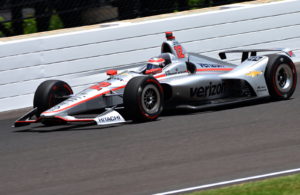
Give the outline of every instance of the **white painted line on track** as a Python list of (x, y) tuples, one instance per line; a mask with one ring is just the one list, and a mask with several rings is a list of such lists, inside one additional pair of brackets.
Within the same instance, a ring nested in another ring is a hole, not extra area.
[(291, 173), (300, 172), (300, 168), (295, 168), (297, 169), (293, 169), (282, 171), (276, 172), (260, 175), (237, 179), (226, 181), (209, 184), (192, 187), (188, 188), (165, 192), (154, 194), (152, 195), (170, 195), (179, 193), (183, 193), (192, 191), (205, 189), (208, 188), (220, 186), (224, 185), (231, 184), (248, 181), (252, 180), (265, 178), (275, 176)]

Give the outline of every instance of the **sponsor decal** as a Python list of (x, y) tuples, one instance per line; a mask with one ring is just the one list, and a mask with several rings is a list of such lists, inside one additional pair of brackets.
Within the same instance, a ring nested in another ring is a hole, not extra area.
[(165, 74), (168, 76), (178, 74), (186, 73), (186, 71), (180, 71), (176, 70), (175, 72), (168, 71), (167, 70)]
[(248, 58), (247, 61), (258, 61), (264, 57), (258, 56), (252, 56)]
[(121, 117), (119, 116), (111, 116), (107, 117), (99, 118), (99, 122), (103, 123), (110, 122), (120, 121), (121, 119)]
[(225, 90), (225, 85), (224, 83), (214, 84), (211, 81), (208, 86), (203, 86), (195, 88), (190, 88), (190, 96), (193, 97), (208, 97), (223, 94)]
[(177, 40), (173, 40), (174, 47), (175, 46), (180, 45), (180, 44)]
[(111, 83), (107, 82), (101, 82), (97, 84), (90, 87), (90, 89), (95, 89), (99, 91), (104, 87), (107, 87), (111, 85)]
[(256, 91), (259, 92), (263, 92), (267, 91), (267, 88), (264, 86), (258, 86)]
[(179, 58), (185, 58), (185, 54), (183, 53), (183, 49), (181, 45), (176, 45), (175, 47), (174, 45), (174, 50), (175, 50), (178, 57)]
[(252, 71), (248, 73), (247, 72), (246, 76), (255, 77), (262, 74), (264, 72), (258, 71)]
[(114, 80), (123, 81), (125, 80), (119, 77), (115, 76), (108, 79), (109, 80)]
[(120, 123), (125, 122), (124, 118), (116, 111), (112, 110), (113, 111), (110, 111), (104, 114), (100, 115), (94, 119), (98, 125), (112, 124), (116, 123)]
[(103, 89), (102, 88), (96, 85), (94, 85), (90, 87), (90, 89), (94, 89), (99, 91)]
[(213, 64), (205, 64), (199, 63), (201, 64), (197, 64), (202, 68), (224, 68), (224, 66), (223, 65)]

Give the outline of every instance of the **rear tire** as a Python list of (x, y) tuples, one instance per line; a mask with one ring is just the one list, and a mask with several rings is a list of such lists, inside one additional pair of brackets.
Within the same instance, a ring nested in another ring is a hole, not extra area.
[(159, 82), (154, 78), (150, 76), (145, 77), (144, 76), (140, 77), (136, 77), (130, 80), (126, 86), (124, 92), (123, 98), (126, 116), (136, 122), (152, 121), (158, 118), (161, 113), (163, 109), (163, 101), (164, 99), (163, 94), (163, 90)]
[(38, 109), (37, 110), (36, 116), (39, 117), (41, 113), (58, 104), (64, 100), (63, 96), (67, 96), (73, 94), (73, 92), (71, 88), (66, 82), (58, 80), (47, 80), (40, 84), (37, 89), (34, 96), (33, 106)]
[(293, 94), (296, 88), (297, 80), (297, 74), (296, 69), (294, 64), (290, 58), (284, 55), (279, 55), (273, 54), (275, 55), (269, 55), (269, 61), (266, 70), (265, 75), (266, 81), (270, 95), (273, 98), (279, 100), (285, 99), (289, 99)]

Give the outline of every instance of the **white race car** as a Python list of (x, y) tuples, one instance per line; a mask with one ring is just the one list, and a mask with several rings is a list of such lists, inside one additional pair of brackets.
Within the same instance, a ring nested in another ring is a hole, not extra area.
[[(236, 65), (220, 60), (193, 53), (187, 53), (171, 32), (166, 32), (166, 41), (162, 43), (161, 53), (133, 71), (123, 71), (111, 70), (107, 71), (108, 78), (87, 88), (74, 96), (72, 89), (67, 83), (57, 80), (51, 80), (45, 81), (39, 85), (35, 93), (33, 104), (33, 109), (15, 122), (14, 126), (18, 127), (34, 123), (42, 123), (46, 125), (51, 125), (78, 122), (89, 122), (101, 125), (105, 125), (125, 122), (130, 120), (137, 121), (150, 121), (158, 118), (163, 109), (199, 109), (207, 107), (251, 100), (260, 98), (269, 97), (276, 99), (287, 99), (291, 97), (296, 87), (297, 75), (295, 66), (291, 58), (294, 54), (290, 49), (253, 49), (224, 51), (219, 54), (222, 60), (226, 58), (226, 53), (242, 53), (241, 64)], [(79, 114), (89, 112), (98, 113), (93, 117), (83, 118)], [(257, 55), (257, 52), (273, 51), (277, 53), (266, 55)]]

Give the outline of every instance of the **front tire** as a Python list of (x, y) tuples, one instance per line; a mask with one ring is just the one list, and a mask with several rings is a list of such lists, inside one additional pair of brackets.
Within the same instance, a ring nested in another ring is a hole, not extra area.
[(163, 109), (163, 101), (164, 99), (163, 94), (163, 90), (159, 82), (154, 78), (150, 76), (145, 77), (144, 76), (140, 77), (136, 77), (130, 80), (127, 84), (124, 91), (123, 101), (124, 101), (125, 112), (128, 118), (136, 122), (152, 121), (158, 118), (161, 113)]
[(36, 116), (39, 117), (41, 113), (58, 104), (64, 100), (63, 96), (68, 96), (72, 94), (73, 94), (73, 92), (71, 88), (66, 82), (58, 80), (47, 80), (40, 84), (37, 89), (34, 96), (33, 106), (38, 109), (37, 110)]
[(289, 99), (293, 94), (296, 88), (297, 78), (297, 74), (296, 69), (294, 64), (290, 58), (284, 55), (278, 55), (274, 54), (276, 55), (269, 55), (269, 61), (266, 70), (265, 75), (266, 81), (270, 95), (273, 98), (279, 100), (285, 99)]

